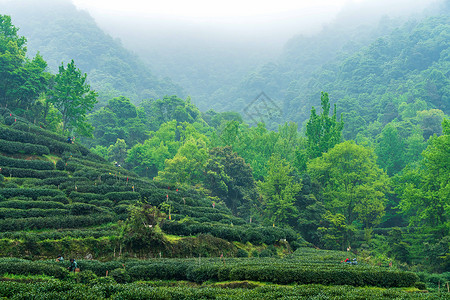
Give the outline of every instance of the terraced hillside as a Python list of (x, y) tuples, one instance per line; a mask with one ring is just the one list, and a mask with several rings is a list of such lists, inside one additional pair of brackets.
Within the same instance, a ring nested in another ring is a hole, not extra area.
[(63, 269), (69, 263), (50, 261), (29, 261), (21, 259), (0, 258), (0, 274), (10, 273), (15, 275), (4, 275), (0, 288), (0, 295), (19, 299), (34, 298), (75, 299), (79, 297), (86, 299), (313, 299), (440, 299), (446, 296), (446, 291), (428, 294), (423, 292), (424, 284), (419, 282), (419, 277), (414, 273), (364, 265), (352, 265), (340, 262), (347, 253), (336, 251), (326, 251), (307, 248), (298, 248), (295, 253), (284, 258), (209, 258), (171, 259), (157, 258), (145, 260), (130, 259), (119, 261), (100, 262), (91, 260), (80, 260), (83, 271), (76, 274), (71, 274)]
[[(59, 254), (81, 257), (106, 258), (129, 255), (143, 257), (163, 256), (170, 257), (236, 255), (239, 248), (231, 242), (273, 245), (281, 239), (291, 242), (298, 238), (294, 232), (274, 227), (262, 227), (233, 216), (230, 210), (222, 203), (195, 189), (185, 189), (142, 178), (131, 172), (107, 162), (77, 143), (68, 143), (67, 138), (37, 127), (22, 120), (6, 109), (1, 109), (0, 114), (0, 252), (0, 256), (22, 256), (55, 257)], [(131, 207), (143, 214), (160, 214), (153, 225), (143, 220), (141, 228), (132, 228), (132, 222), (128, 219)]]
[[(309, 248), (299, 248), (292, 255), (293, 245), (298, 245), (298, 235), (292, 231), (275, 227), (264, 227), (234, 216), (225, 205), (200, 190), (183, 188), (146, 179), (104, 160), (77, 143), (68, 143), (66, 138), (25, 122), (7, 110), (2, 108), (0, 115), (0, 254), (0, 296), (11, 298), (47, 298), (70, 299), (77, 297), (99, 299), (128, 299), (132, 298), (183, 299), (224, 297), (228, 299), (277, 299), (281, 297), (327, 297), (331, 295), (336, 299), (389, 297), (394, 298), (420, 298), (419, 294), (406, 292), (418, 292), (426, 286), (416, 274), (391, 268), (369, 266), (364, 264), (350, 265), (341, 262), (348, 253), (333, 251), (320, 251)], [(83, 270), (79, 273), (70, 273), (66, 269), (69, 263), (53, 260), (59, 254), (68, 257), (75, 257)]]

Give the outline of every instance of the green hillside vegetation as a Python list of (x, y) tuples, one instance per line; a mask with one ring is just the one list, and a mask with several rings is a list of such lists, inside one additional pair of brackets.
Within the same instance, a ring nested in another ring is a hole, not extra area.
[[(8, 151), (1, 151), (0, 160), (2, 187), (0, 191), (0, 225), (3, 244), (2, 255), (52, 257), (60, 253), (82, 256), (93, 255), (98, 258), (111, 258), (115, 255), (140, 255), (144, 257), (153, 257), (160, 254), (165, 257), (194, 256), (200, 254), (205, 256), (218, 255), (222, 252), (232, 255), (236, 255), (237, 247), (229, 242), (263, 244), (272, 245), (281, 239), (296, 241), (296, 233), (283, 229), (251, 224), (232, 215), (230, 210), (218, 200), (212, 208), (213, 199), (200, 191), (165, 184), (142, 178), (126, 169), (112, 165), (79, 144), (69, 144), (65, 138), (24, 122), (18, 121), (9, 126), (5, 124), (0, 127), (0, 145)], [(162, 233), (180, 236), (200, 236), (196, 238), (175, 239), (165, 238)], [(10, 117), (10, 110), (1, 109), (7, 123)], [(156, 214), (153, 219), (141, 220), (152, 213)], [(35, 243), (31, 249), (29, 242)], [(32, 234), (30, 230), (39, 232)]]
[[(10, 17), (0, 15), (0, 98), (0, 274), (6, 283), (0, 284), (1, 296), (32, 297), (35, 293), (58, 298), (62, 291), (72, 290), (87, 298), (182, 297), (238, 297), (277, 298), (294, 293), (345, 298), (372, 297), (419, 298), (418, 291), (428, 289), (430, 298), (441, 298), (450, 271), (449, 204), (450, 126), (444, 103), (416, 99), (399, 103), (399, 115), (392, 118), (381, 115), (353, 137), (346, 124), (352, 124), (352, 116), (338, 114), (343, 104), (324, 92), (316, 99), (303, 128), (292, 122), (278, 125), (278, 131), (271, 131), (264, 122), (250, 127), (237, 112), (200, 112), (190, 98), (182, 99), (175, 95), (143, 101), (137, 106), (126, 96), (111, 97), (102, 108), (94, 109), (98, 96), (74, 61), (61, 64), (56, 75), (46, 71), (47, 64), (40, 55), (27, 59), (26, 39), (20, 36)], [(67, 262), (54, 262), (58, 254), (78, 259), (83, 272), (74, 275), (66, 270)], [(357, 265), (341, 262), (346, 258), (357, 258)], [(17, 292), (27, 281), (31, 288)], [(237, 290), (224, 291), (229, 286)], [(383, 100), (390, 105), (396, 101)]]
[(1, 12), (12, 16), (14, 22), (21, 30), (21, 34), (28, 36), (28, 53), (32, 54), (39, 53), (44, 58), (52, 72), (57, 72), (61, 62), (68, 63), (73, 59), (82, 70), (89, 74), (89, 83), (99, 94), (99, 101), (100, 105), (111, 98), (124, 95), (135, 102), (145, 99), (159, 98), (168, 95), (175, 94), (182, 95), (182, 89), (167, 78), (159, 78), (135, 55), (126, 50), (121, 43), (103, 32), (89, 14), (83, 11), (79, 11), (70, 1), (53, 1), (49, 0), (37, 2), (30, 0), (22, 0), (0, 3)]

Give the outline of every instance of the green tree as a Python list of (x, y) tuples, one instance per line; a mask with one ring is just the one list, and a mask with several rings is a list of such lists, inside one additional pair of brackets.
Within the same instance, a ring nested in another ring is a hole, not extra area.
[(398, 132), (397, 128), (389, 122), (383, 129), (380, 138), (379, 143), (376, 148), (375, 151), (378, 157), (378, 161), (380, 166), (391, 176), (399, 172), (404, 167), (405, 147), (404, 143)]
[(397, 185), (401, 200), (399, 206), (403, 213), (410, 218), (410, 224), (418, 226), (425, 225), (435, 227), (445, 225), (449, 231), (450, 209), (450, 184), (449, 180), (450, 176), (450, 171), (448, 167), (450, 164), (450, 136), (448, 128), (448, 120), (444, 119), (443, 123), (444, 133), (441, 137), (432, 137), (428, 147), (422, 154), (424, 158), (420, 163), (417, 168), (404, 173), (397, 181)]
[(327, 249), (338, 250), (344, 250), (349, 244), (352, 233), (351, 227), (346, 224), (346, 217), (342, 214), (333, 214), (329, 211), (325, 211), (327, 212), (323, 216), (323, 226), (318, 228), (318, 234), (320, 238), (320, 242), (323, 247)]
[(324, 206), (332, 213), (344, 215), (349, 225), (354, 221), (360, 221), (367, 228), (373, 227), (379, 223), (383, 215), (386, 201), (385, 195), (390, 191), (390, 181), (388, 177), (376, 164), (376, 156), (371, 149), (360, 146), (351, 141), (347, 141), (337, 145), (327, 153), (320, 157), (308, 162), (308, 171), (312, 177), (321, 186)]
[(86, 81), (87, 75), (83, 75), (80, 70), (76, 68), (73, 59), (65, 68), (63, 64), (59, 67), (59, 72), (55, 77), (55, 85), (53, 89), (50, 93), (51, 96), (50, 101), (61, 113), (63, 122), (63, 132), (67, 131), (71, 132), (75, 129), (79, 134), (86, 136), (91, 135), (92, 130), (92, 126), (89, 126), (86, 120), (86, 113), (92, 109), (97, 101), (96, 99), (97, 95), (94, 91), (92, 91)]
[(287, 161), (277, 155), (273, 155), (268, 162), (268, 173), (264, 181), (259, 181), (258, 186), (263, 199), (264, 212), (268, 220), (275, 224), (288, 224), (288, 221), (298, 217), (298, 212), (295, 204), (295, 198), (301, 190), (302, 185), (293, 175), (293, 169)]
[(310, 159), (318, 157), (332, 148), (341, 141), (341, 135), (343, 127), (343, 121), (338, 122), (336, 115), (336, 105), (332, 117), (329, 116), (330, 108), (329, 97), (327, 93), (321, 92), (321, 98), (322, 114), (318, 116), (314, 107), (311, 110), (311, 115), (306, 125), (307, 149), (308, 155)]
[(164, 247), (165, 240), (159, 227), (160, 222), (165, 218), (165, 214), (160, 212), (157, 208), (147, 204), (140, 204), (134, 205), (129, 207), (129, 216), (121, 229), (121, 241), (128, 250), (136, 252), (145, 250), (146, 249), (158, 247)]
[(165, 162), (165, 167), (163, 171), (160, 171), (155, 179), (161, 181), (177, 184), (195, 185), (203, 182), (204, 176), (204, 169), (208, 155), (205, 142), (201, 140), (196, 140), (193, 138), (189, 138), (179, 149), (176, 155), (171, 159), (167, 159)]
[(123, 165), (127, 156), (127, 146), (124, 140), (122, 139), (117, 139), (116, 143), (114, 145), (110, 145), (107, 150), (107, 154), (108, 158), (112, 161), (115, 161), (120, 164)]
[(255, 183), (250, 165), (246, 163), (244, 159), (235, 152), (234, 153), (229, 145), (225, 147), (218, 147), (214, 148), (209, 151), (209, 157), (205, 169), (205, 187), (211, 190), (212, 194), (222, 199), (235, 215), (245, 218), (249, 216), (251, 212), (251, 207), (258, 195)]
[(26, 57), (26, 39), (18, 35), (18, 29), (13, 25), (9, 16), (4, 15), (0, 15), (0, 97), (3, 105), (8, 106), (17, 113), (27, 118), (32, 121), (36, 119), (34, 107), (36, 101), (40, 94), (46, 91), (51, 75), (45, 72), (47, 64), (39, 54), (39, 53), (31, 60)]

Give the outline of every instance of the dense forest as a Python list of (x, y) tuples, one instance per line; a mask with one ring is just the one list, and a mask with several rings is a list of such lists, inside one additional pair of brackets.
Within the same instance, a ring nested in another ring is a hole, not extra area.
[[(270, 94), (279, 89), (286, 95), (284, 103), (275, 100), (262, 117), (263, 121), (253, 125), (246, 115), (233, 111), (233, 105), (242, 106), (242, 99), (225, 105), (219, 110), (200, 111), (191, 98), (173, 94), (182, 91), (170, 81), (156, 78), (114, 40), (99, 31), (91, 32), (93, 21), (86, 13), (82, 19), (47, 17), (49, 26), (38, 32), (42, 45), (33, 44), (39, 52), (27, 50), (27, 40), (8, 15), (0, 15), (0, 185), (0, 226), (5, 249), (11, 253), (48, 257), (56, 250), (45, 244), (50, 235), (57, 245), (60, 233), (46, 233), (38, 238), (18, 231), (99, 226), (114, 238), (107, 241), (91, 231), (67, 233), (77, 239), (84, 234), (87, 249), (96, 243), (98, 255), (110, 260), (119, 250), (144, 258), (151, 257), (220, 256), (282, 256), (293, 250), (307, 247), (348, 252), (369, 265), (395, 265), (398, 270), (420, 272), (420, 281), (447, 280), (450, 269), (450, 134), (449, 53), (450, 31), (449, 6), (442, 6), (438, 13), (403, 22), (396, 20), (381, 20), (379, 28), (362, 28), (362, 32), (376, 32), (349, 49), (344, 41), (338, 45), (347, 52), (334, 55), (327, 52), (334, 40), (321, 39), (328, 34), (338, 40), (341, 36), (325, 30), (319, 38), (297, 38), (287, 43), (284, 64), (268, 64), (248, 77), (244, 86), (248, 94), (261, 89)], [(249, 263), (248, 275), (236, 260), (222, 269), (220, 262), (196, 271), (190, 262), (182, 262), (186, 278), (176, 278), (199, 283), (216, 279), (265, 281), (264, 277), (289, 263), (281, 260), (271, 268), (268, 262)], [(130, 264), (130, 272), (114, 264), (116, 282), (173, 278), (176, 273), (168, 263), (158, 266), (166, 269), (167, 278), (146, 276), (147, 266)], [(88, 36), (96, 42), (87, 49), (77, 48), (86, 43), (54, 44), (45, 39), (59, 29), (83, 40)], [(47, 61), (43, 55), (46, 46), (65, 53), (62, 62)], [(418, 279), (408, 272), (399, 274), (400, 286), (413, 286)], [(100, 276), (106, 267), (85, 262), (93, 277)], [(173, 244), (169, 236), (194, 236), (198, 234), (207, 235)], [(269, 282), (284, 284), (297, 281), (300, 271), (286, 282), (276, 275)], [(12, 250), (6, 240), (20, 242), (24, 250)], [(51, 274), (58, 274), (52, 266), (36, 265)], [(338, 260), (336, 252), (332, 257), (312, 258), (319, 261)], [(340, 284), (338, 276), (330, 275), (329, 284)], [(385, 281), (376, 284), (358, 283), (354, 286), (372, 285), (386, 287)], [(283, 113), (273, 118), (277, 104)], [(72, 59), (78, 50), (85, 58)], [(8, 262), (0, 261), (0, 268), (7, 269)], [(311, 273), (312, 267), (307, 264), (301, 267)], [(309, 283), (323, 283), (314, 277)], [(68, 213), (66, 222), (58, 220)], [(32, 253), (31, 248), (39, 249), (40, 253)], [(83, 29), (91, 34), (79, 34)]]

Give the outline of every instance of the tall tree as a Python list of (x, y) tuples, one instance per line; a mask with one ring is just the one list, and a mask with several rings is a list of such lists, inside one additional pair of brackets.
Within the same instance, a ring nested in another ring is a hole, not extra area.
[(445, 225), (450, 231), (450, 205), (449, 201), (450, 197), (450, 136), (449, 121), (444, 118), (443, 125), (443, 135), (439, 137), (431, 137), (429, 146), (422, 154), (424, 158), (420, 163), (418, 169), (410, 170), (409, 174), (403, 174), (398, 183), (398, 187), (401, 199), (399, 206), (405, 215), (410, 216), (410, 223), (416, 225), (438, 226)]
[(371, 149), (360, 146), (351, 141), (348, 141), (337, 145), (327, 153), (320, 157), (313, 160), (308, 163), (308, 171), (317, 182), (321, 185), (324, 202), (325, 207), (334, 214), (338, 213), (343, 214), (349, 225), (356, 220), (360, 221), (366, 228), (372, 227), (380, 222), (384, 212), (385, 204), (386, 200), (385, 196), (389, 191), (390, 182), (388, 176), (376, 164), (376, 156)]
[(376, 148), (376, 153), (378, 156), (378, 161), (380, 166), (391, 176), (397, 173), (404, 167), (405, 147), (404, 143), (400, 136), (396, 127), (390, 123), (383, 128), (381, 135), (379, 143)]
[(263, 201), (266, 216), (271, 222), (279, 224), (288, 224), (289, 220), (298, 217), (298, 212), (295, 203), (295, 198), (300, 191), (302, 186), (293, 175), (293, 169), (286, 160), (277, 155), (273, 155), (268, 162), (268, 174), (263, 182), (258, 182), (259, 189), (263, 197)]
[(50, 101), (61, 112), (63, 123), (63, 130), (64, 132), (76, 130), (78, 134), (88, 136), (92, 134), (92, 126), (89, 126), (86, 119), (86, 113), (91, 110), (96, 102), (97, 93), (95, 91), (91, 90), (89, 84), (86, 83), (87, 74), (82, 74), (81, 70), (77, 69), (73, 60), (65, 68), (63, 64), (59, 67), (59, 72), (55, 77), (55, 85), (53, 89), (50, 93)]
[(334, 108), (333, 116), (329, 117), (330, 109), (329, 97), (327, 93), (322, 92), (321, 97), (322, 115), (317, 115), (315, 108), (312, 106), (311, 115), (306, 126), (307, 148), (308, 155), (310, 159), (318, 157), (332, 148), (341, 141), (341, 135), (343, 127), (343, 121), (337, 121), (336, 112), (336, 105)]
[[(26, 56), (26, 38), (18, 35), (18, 29), (13, 25), (9, 16), (4, 15), (0, 15), (0, 95), (1, 103), (20, 113), (25, 110), (29, 112), (39, 95), (46, 90), (49, 79), (51, 75), (45, 72), (47, 64), (38, 53), (31, 61)], [(33, 115), (29, 120), (33, 120)], [(24, 117), (31, 117), (26, 115)]]
[(206, 176), (205, 181), (205, 186), (210, 189), (213, 195), (218, 197), (223, 200), (228, 207), (237, 215), (241, 217), (248, 217), (250, 213), (250, 207), (252, 203), (257, 197), (256, 185), (252, 173), (252, 169), (248, 163), (235, 152), (233, 152), (230, 146), (213, 148), (209, 152), (209, 158), (206, 165), (205, 172)]

